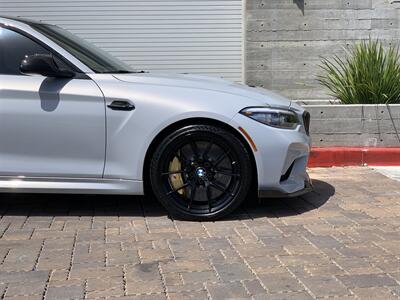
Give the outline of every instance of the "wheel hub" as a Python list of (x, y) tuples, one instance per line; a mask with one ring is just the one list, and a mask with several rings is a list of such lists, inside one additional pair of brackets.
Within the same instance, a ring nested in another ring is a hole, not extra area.
[(207, 171), (203, 168), (202, 167), (198, 167), (196, 170), (196, 173), (197, 177), (202, 178), (200, 179), (206, 178), (207, 175)]

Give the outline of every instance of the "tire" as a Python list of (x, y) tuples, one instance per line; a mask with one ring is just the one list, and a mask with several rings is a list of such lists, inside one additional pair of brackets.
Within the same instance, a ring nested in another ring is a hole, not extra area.
[(252, 178), (252, 166), (250, 156), (247, 149), (237, 137), (225, 129), (209, 125), (191, 125), (180, 129), (166, 136), (156, 149), (151, 160), (149, 174), (151, 187), (155, 196), (174, 218), (202, 221), (219, 219), (235, 210), (245, 199), (250, 189)]

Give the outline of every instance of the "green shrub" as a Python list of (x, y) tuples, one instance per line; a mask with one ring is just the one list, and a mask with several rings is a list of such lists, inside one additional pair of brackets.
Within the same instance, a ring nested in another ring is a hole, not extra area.
[(349, 51), (344, 59), (334, 56), (331, 60), (323, 58), (321, 66), (325, 73), (317, 78), (319, 82), (330, 90), (332, 96), (340, 100), (345, 104), (387, 104), (400, 103), (400, 59), (398, 47), (390, 46), (385, 48), (379, 40), (367, 40), (356, 45)]

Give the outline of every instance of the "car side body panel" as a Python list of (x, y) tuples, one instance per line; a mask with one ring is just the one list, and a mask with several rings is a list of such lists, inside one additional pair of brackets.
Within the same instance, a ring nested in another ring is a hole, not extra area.
[(104, 98), (102, 92), (92, 80), (78, 79), (62, 79), (48, 78), (41, 76), (24, 76), (0, 75), (0, 170), (0, 176), (68, 177), (102, 178), (103, 174), (105, 158), (105, 113)]

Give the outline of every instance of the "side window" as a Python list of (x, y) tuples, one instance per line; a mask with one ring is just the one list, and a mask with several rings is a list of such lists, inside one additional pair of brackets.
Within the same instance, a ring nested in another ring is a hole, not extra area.
[(22, 75), (19, 69), (20, 65), (22, 61), (26, 55), (41, 54), (50, 54), (50, 52), (34, 41), (27, 37), (17, 32), (4, 28), (0, 27), (0, 74), (7, 75)]

